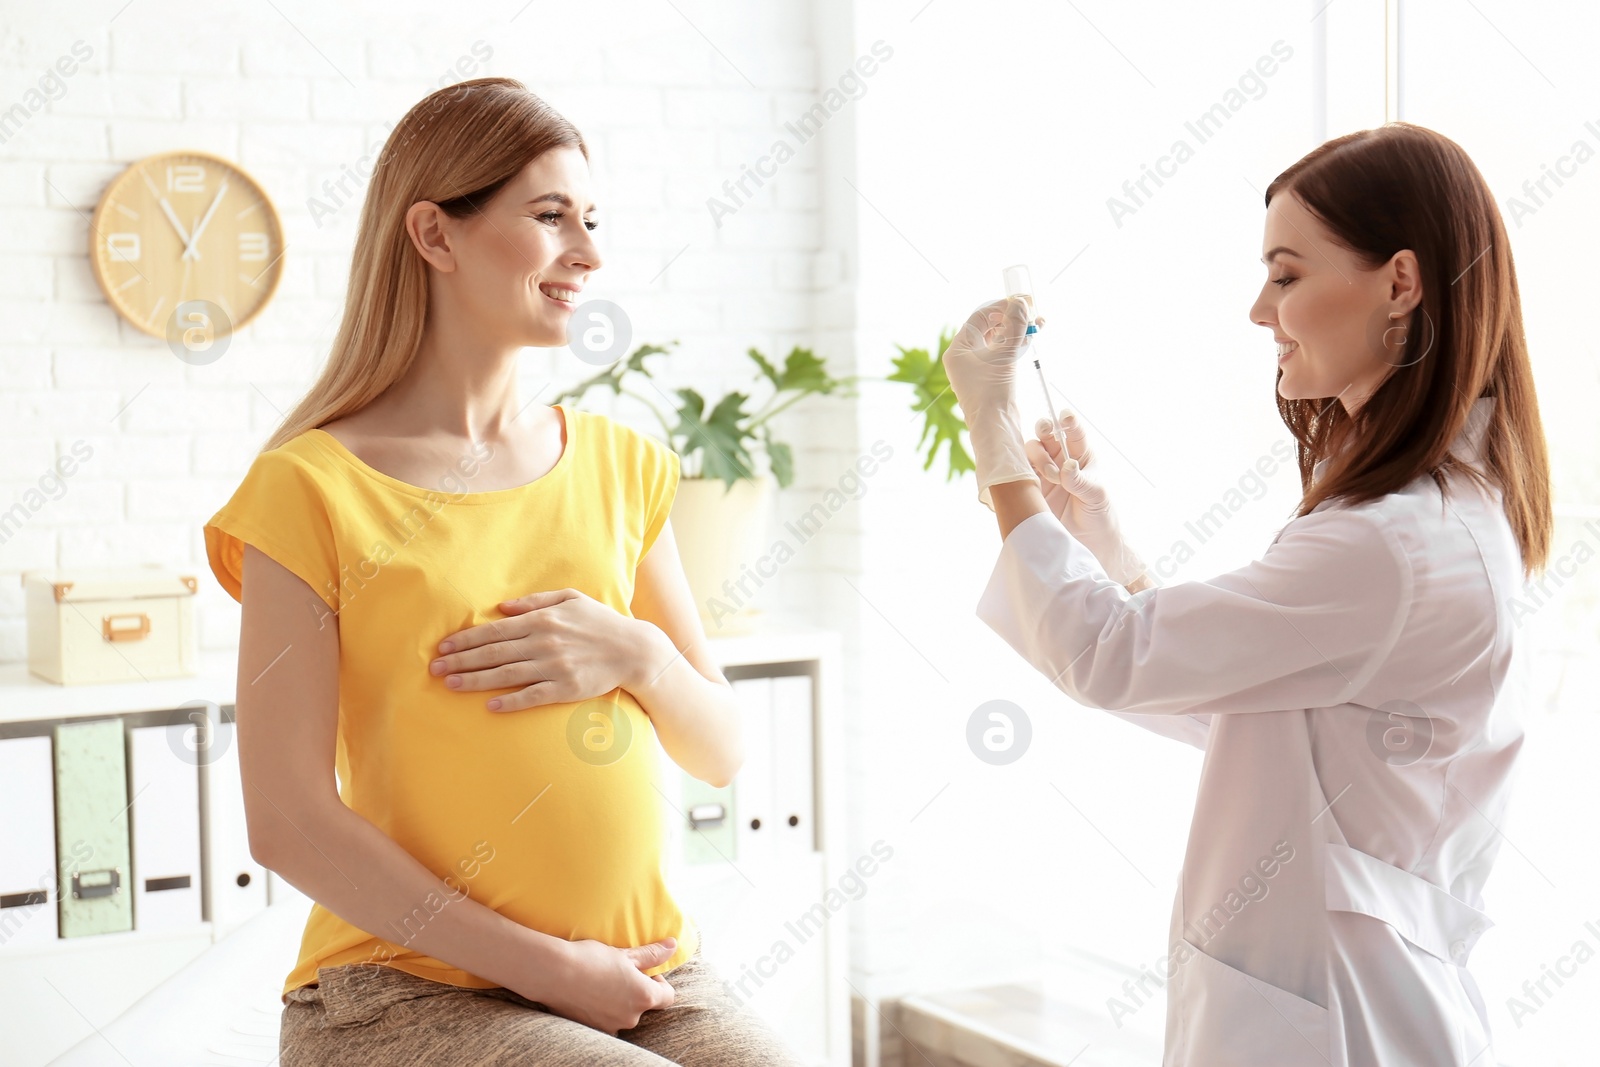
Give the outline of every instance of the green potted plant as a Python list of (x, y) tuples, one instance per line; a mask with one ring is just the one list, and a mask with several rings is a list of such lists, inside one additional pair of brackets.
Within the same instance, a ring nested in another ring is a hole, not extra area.
[[(680, 456), (681, 477), (671, 516), (685, 570), (704, 622), (713, 634), (747, 630), (760, 613), (746, 607), (728, 611), (727, 592), (745, 567), (768, 550), (768, 514), (774, 488), (787, 488), (795, 478), (792, 446), (774, 437), (771, 420), (798, 402), (813, 395), (853, 396), (862, 376), (834, 377), (811, 349), (793, 346), (780, 368), (752, 346), (747, 353), (770, 395), (753, 410), (746, 410), (752, 394), (733, 390), (709, 408), (700, 392), (685, 387), (663, 392), (646, 360), (670, 354), (676, 340), (663, 345), (648, 344), (554, 398), (576, 404), (592, 389), (600, 387), (643, 404), (660, 423), (662, 439)], [(942, 330), (936, 352), (899, 346), (893, 373), (883, 380), (907, 383), (914, 389), (912, 408), (925, 416), (918, 452), (925, 450), (924, 470), (931, 468), (940, 449), (948, 444), (947, 482), (974, 468), (960, 435), (965, 429), (941, 361), (952, 335)], [(628, 382), (643, 378), (656, 398), (626, 387)]]

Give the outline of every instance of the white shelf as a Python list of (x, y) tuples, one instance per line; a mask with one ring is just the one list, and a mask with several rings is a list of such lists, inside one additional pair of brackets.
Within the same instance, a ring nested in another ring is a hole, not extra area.
[[(0, 953), (0, 1017), (5, 1020), (4, 1048), (0, 1050), (0, 1062), (10, 1067), (39, 1067), (82, 1039), (106, 1027), (147, 993), (214, 947), (210, 931), (192, 930), (186, 934), (174, 931), (170, 936), (111, 934), (67, 939), (77, 951)], [(124, 1064), (122, 1060), (108, 1050), (108, 1063)]]
[(0, 945), (0, 960), (22, 960), (31, 957), (49, 956), (53, 957), (69, 955), (74, 952), (90, 952), (134, 948), (141, 945), (158, 945), (163, 943), (201, 938), (208, 941), (215, 941), (213, 922), (204, 921), (179, 928), (160, 930), (135, 930), (85, 935), (17, 945)]
[(0, 722), (18, 722), (89, 716), (107, 716), (182, 707), (188, 702), (205, 701), (224, 705), (233, 703), (237, 681), (237, 649), (203, 651), (199, 654), (200, 670), (196, 675), (166, 679), (65, 686), (32, 675), (24, 662), (0, 666)]

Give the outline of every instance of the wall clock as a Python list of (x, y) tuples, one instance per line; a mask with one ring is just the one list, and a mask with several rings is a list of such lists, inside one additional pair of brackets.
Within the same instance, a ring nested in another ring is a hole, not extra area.
[(249, 322), (265, 307), (276, 288), (282, 269), (283, 238), (278, 214), (261, 186), (235, 164), (220, 157), (195, 150), (156, 154), (134, 163), (108, 185), (96, 208), (90, 230), (90, 257), (94, 274), (112, 307), (136, 328), (157, 337), (224, 337)]

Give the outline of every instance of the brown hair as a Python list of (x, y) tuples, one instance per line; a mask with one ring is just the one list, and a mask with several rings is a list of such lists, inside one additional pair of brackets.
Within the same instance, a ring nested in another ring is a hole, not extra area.
[[(1387, 352), (1380, 339), (1386, 327), (1406, 325), (1407, 353), (1351, 418), (1337, 398), (1276, 399), (1280, 415), (1296, 440), (1303, 495), (1297, 516), (1332, 498), (1355, 504), (1394, 492), (1426, 472), (1447, 493), (1447, 474), (1456, 470), (1484, 485), (1482, 474), (1447, 451), (1480, 396), (1496, 398), (1484, 438), (1483, 459), (1500, 490), (1504, 509), (1521, 551), (1526, 577), (1547, 564), (1552, 524), (1548, 457), (1529, 360), (1513, 259), (1500, 212), (1480, 172), (1459, 145), (1433, 130), (1402, 121), (1328, 140), (1279, 175), (1265, 191), (1267, 205), (1280, 193), (1293, 193), (1345, 248), (1374, 270), (1404, 248), (1416, 253), (1422, 282), (1422, 301), (1406, 320), (1379, 319), (1368, 333), (1374, 351)], [(1313, 484), (1313, 466), (1328, 457), (1324, 475)]]
[(587, 157), (587, 148), (577, 128), (515, 79), (494, 77), (463, 81), (438, 90), (414, 105), (390, 134), (380, 154), (362, 208), (342, 320), (328, 360), (318, 380), (267, 441), (264, 450), (276, 448), (306, 430), (357, 411), (377, 398), (406, 372), (419, 349), (426, 318), (428, 283), (427, 265), (413, 247), (405, 226), (406, 211), (418, 201), (432, 201), (455, 219), (476, 212), (535, 158), (557, 147), (577, 147)]

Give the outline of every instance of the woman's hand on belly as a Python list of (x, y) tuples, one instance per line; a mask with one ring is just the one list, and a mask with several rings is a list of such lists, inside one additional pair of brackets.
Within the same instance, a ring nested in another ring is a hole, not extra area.
[(619, 949), (595, 940), (569, 942), (562, 973), (552, 985), (556, 992), (546, 992), (536, 999), (560, 1015), (614, 1036), (618, 1031), (635, 1027), (644, 1011), (669, 1007), (675, 1000), (675, 991), (662, 976), (646, 976), (643, 971), (667, 961), (676, 949), (676, 939), (670, 937), (641, 947)]
[(489, 710), (514, 711), (548, 704), (581, 701), (631, 684), (642, 658), (638, 654), (646, 639), (639, 629), (648, 625), (572, 588), (535, 593), (498, 605), (508, 617), (450, 634), (438, 646), (442, 655), (430, 664), (430, 674), (445, 676), (445, 684), (461, 692), (522, 687), (517, 692), (502, 694), (487, 702)]

